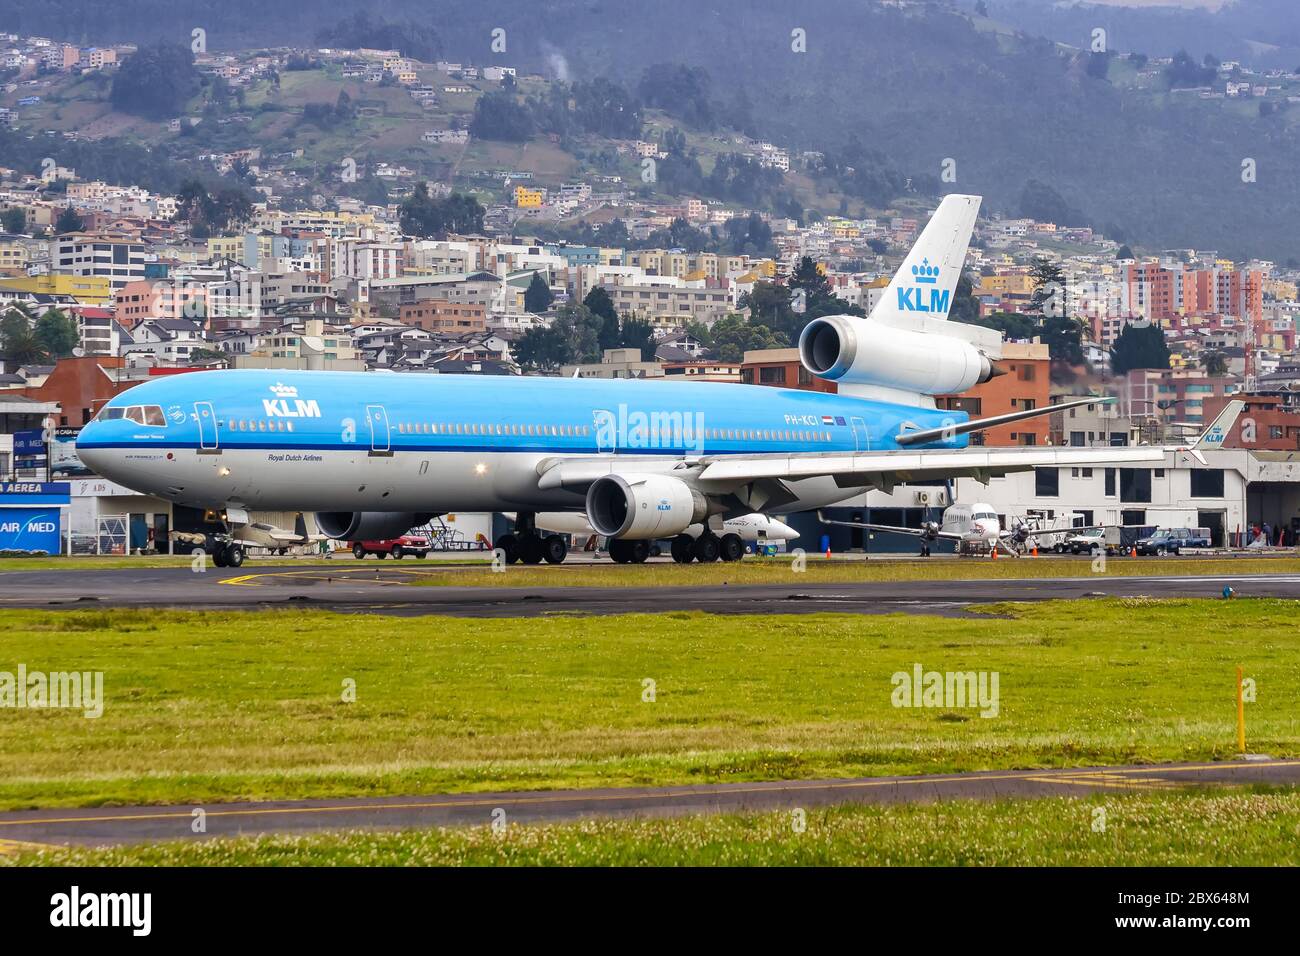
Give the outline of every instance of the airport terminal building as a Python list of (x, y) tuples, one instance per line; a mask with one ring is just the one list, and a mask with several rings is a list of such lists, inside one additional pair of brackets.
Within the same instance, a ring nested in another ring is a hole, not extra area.
[[(954, 502), (990, 504), (1005, 528), (1015, 519), (1034, 514), (1080, 525), (1118, 525), (1209, 528), (1215, 547), (1239, 545), (1251, 525), (1266, 522), (1287, 532), (1287, 545), (1300, 530), (1300, 453), (1212, 450), (1201, 452), (1204, 464), (1188, 452), (1168, 451), (1163, 467), (1067, 466), (1035, 469), (992, 478), (985, 484), (973, 478), (959, 478), (950, 483), (898, 485), (889, 493), (874, 490), (826, 511), (827, 517), (909, 527), (940, 518), (944, 507)], [(854, 529), (821, 525), (814, 514), (792, 516), (789, 523), (801, 532), (800, 547), (819, 550), (824, 535), (829, 534), (832, 550), (912, 551), (916, 542), (907, 536), (873, 535)]]

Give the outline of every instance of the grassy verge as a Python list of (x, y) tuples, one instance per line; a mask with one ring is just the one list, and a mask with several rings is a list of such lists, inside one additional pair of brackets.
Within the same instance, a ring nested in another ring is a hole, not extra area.
[[(1002, 605), (980, 621), (898, 615), (720, 616), (676, 612), (612, 617), (481, 620), (337, 615), (324, 612), (0, 611), (0, 671), (103, 671), (105, 708), (97, 720), (69, 710), (0, 709), (0, 807), (206, 801), (602, 785), (644, 785), (1219, 758), (1234, 749), (1234, 668), (1241, 663), (1259, 690), (1247, 717), (1251, 747), (1278, 756), (1300, 754), (1300, 708), (1292, 691), (1300, 662), (1296, 601), (1161, 601), (1135, 599)], [(973, 708), (895, 708), (891, 676), (916, 664), (938, 671), (998, 671), (999, 715), (985, 720)], [(354, 683), (355, 702), (342, 699)]]
[[(1216, 558), (1206, 559), (1110, 558), (1098, 564), (1087, 558), (996, 559), (829, 560), (810, 554), (802, 572), (793, 572), (791, 558), (746, 559), (742, 562), (681, 565), (659, 562), (640, 565), (590, 564), (532, 567), (510, 566), (498, 574), (490, 571), (410, 576), (407, 583), (424, 586), (541, 587), (611, 587), (700, 586), (755, 584), (847, 583), (877, 581), (1066, 578), (1110, 576), (1293, 574), (1300, 572), (1300, 558)], [(1207, 583), (1207, 594), (1216, 590), (1212, 583)]]
[(885, 807), (839, 807), (806, 811), (800, 833), (792, 812), (678, 818), (669, 820), (615, 820), (539, 826), (510, 826), (499, 836), (488, 827), (276, 836), (160, 844), (95, 850), (77, 849), (23, 852), (0, 862), (12, 865), (170, 866), (581, 865), (680, 865), (1101, 866), (1195, 866), (1294, 865), (1294, 841), (1300, 826), (1300, 793), (1239, 792), (1206, 794), (1045, 799), (995, 803), (967, 802)]

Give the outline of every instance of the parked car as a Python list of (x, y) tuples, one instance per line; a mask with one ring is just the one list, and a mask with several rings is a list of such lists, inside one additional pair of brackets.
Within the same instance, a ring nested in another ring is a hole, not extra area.
[(1152, 555), (1177, 554), (1184, 548), (1210, 547), (1210, 535), (1208, 529), (1168, 528), (1158, 530), (1154, 533), (1136, 541), (1136, 549), (1140, 555)]
[(368, 554), (375, 554), (380, 560), (390, 556), (399, 560), (408, 555), (423, 559), (431, 551), (431, 542), (426, 536), (407, 534), (391, 539), (352, 542), (352, 552), (357, 559), (362, 559)]
[(1096, 527), (1084, 529), (1066, 539), (1064, 544), (1072, 554), (1096, 554), (1104, 551), (1107, 555), (1116, 553), (1122, 546), (1122, 529), (1115, 527)]

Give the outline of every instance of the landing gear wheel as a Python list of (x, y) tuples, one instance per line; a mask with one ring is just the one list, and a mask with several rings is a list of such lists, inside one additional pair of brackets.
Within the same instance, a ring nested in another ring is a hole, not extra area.
[(505, 534), (496, 540), (495, 548), (503, 552), (505, 564), (509, 565), (517, 563), (520, 557), (520, 549), (519, 540), (512, 534)]
[(358, 543), (353, 545), (352, 552), (357, 560), (362, 560), (366, 555), (366, 549), (360, 544)]
[(615, 563), (624, 564), (631, 562), (631, 543), (620, 539), (609, 539), (607, 547), (608, 551), (611, 558)]
[(404, 550), (400, 545), (392, 547), (391, 554), (395, 560), (401, 560), (405, 554)]
[(230, 544), (225, 550), (224, 556), (226, 565), (231, 568), (238, 568), (242, 566), (245, 560), (245, 553), (243, 547), (237, 544)]
[(210, 554), (214, 566), (219, 567), (227, 567), (226, 552), (226, 546), (222, 545), (218, 545)]
[(704, 532), (695, 542), (694, 548), (696, 557), (701, 563), (711, 563), (717, 561), (720, 555), (720, 543), (718, 538), (710, 532)]
[(680, 534), (672, 539), (670, 547), (672, 559), (678, 563), (690, 563), (695, 560), (695, 541), (690, 535)]
[(552, 564), (561, 564), (567, 556), (568, 546), (564, 538), (558, 535), (549, 535), (542, 542), (543, 555), (546, 562)]
[(542, 539), (536, 533), (523, 536), (520, 540), (519, 551), (523, 563), (530, 565), (540, 564), (543, 559)]
[(723, 562), (734, 562), (742, 559), (745, 552), (743, 540), (737, 535), (733, 533), (723, 534), (719, 542), (719, 556)]
[(651, 542), (644, 540), (637, 540), (630, 543), (630, 561), (637, 564), (644, 563), (650, 555), (651, 549)]

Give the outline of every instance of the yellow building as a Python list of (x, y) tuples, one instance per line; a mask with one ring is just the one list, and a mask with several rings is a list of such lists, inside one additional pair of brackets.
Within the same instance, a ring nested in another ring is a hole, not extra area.
[(541, 189), (533, 189), (522, 186), (516, 186), (514, 194), (516, 208), (540, 208), (543, 204), (545, 192)]
[(0, 279), (0, 285), (5, 289), (38, 294), (73, 297), (80, 303), (100, 305), (107, 304), (112, 300), (112, 291), (109, 276), (100, 276), (41, 275)]
[[(1262, 288), (1263, 294), (1278, 301), (1296, 302), (1298, 292), (1296, 283), (1278, 279), (1265, 279)], [(3, 257), (3, 245), (0, 245), (0, 257)], [(0, 258), (0, 266), (4, 259)]]
[(1002, 274), (1004, 275), (982, 276), (979, 283), (977, 294), (982, 295), (1028, 295), (1033, 293), (1033, 281), (1031, 276), (1027, 274)]
[(9, 240), (0, 240), (0, 274), (21, 276), (25, 275), (29, 257), (28, 247), (24, 242)]

